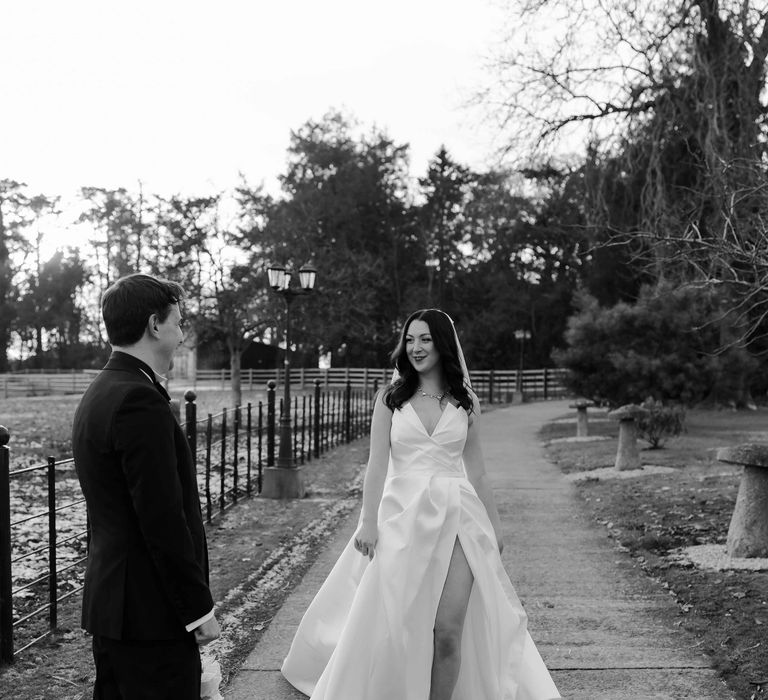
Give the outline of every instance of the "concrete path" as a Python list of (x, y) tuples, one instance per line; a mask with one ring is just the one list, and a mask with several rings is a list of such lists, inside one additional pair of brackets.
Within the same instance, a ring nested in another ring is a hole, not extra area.
[[(673, 598), (632, 564), (630, 557), (619, 551), (605, 533), (582, 514), (573, 486), (563, 480), (558, 469), (544, 459), (536, 434), (540, 426), (552, 418), (569, 413), (568, 402), (558, 401), (504, 407), (483, 416), (483, 441), (487, 470), (490, 475), (504, 528), (504, 563), (529, 616), (529, 629), (564, 698), (571, 700), (619, 700), (666, 699), (727, 700), (733, 697), (721, 683), (691, 636), (672, 623), (678, 612)], [(298, 700), (306, 697), (292, 688), (280, 675), (279, 668), (301, 616), (353, 532), (359, 515), (353, 512), (284, 605), (225, 693), (227, 700)]]

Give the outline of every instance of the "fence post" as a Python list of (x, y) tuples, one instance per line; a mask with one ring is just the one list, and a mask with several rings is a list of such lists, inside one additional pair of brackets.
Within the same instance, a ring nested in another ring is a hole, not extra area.
[(494, 397), (493, 398), (494, 391), (494, 371), (492, 368), (489, 372), (489, 378), (488, 399), (488, 403), (493, 405)]
[(222, 415), (220, 451), (220, 471), (219, 475), (220, 481), (220, 490), (219, 501), (220, 511), (224, 511), (226, 506), (225, 497), (226, 485), (225, 481), (226, 475), (226, 449), (227, 427), (227, 410), (225, 407), (222, 411)]
[(236, 503), (238, 498), (238, 484), (239, 480), (238, 469), (238, 452), (239, 432), (241, 420), (241, 407), (237, 405), (234, 409), (233, 434), (233, 495), (232, 499), (233, 503)]
[(545, 367), (543, 371), (544, 372), (543, 381), (543, 396), (544, 400), (548, 400), (548, 369)]
[(345, 443), (351, 443), (351, 381), (347, 379), (345, 391), (344, 409), (345, 413), (345, 424), (344, 428), (345, 432)]
[(275, 390), (276, 384), (275, 380), (268, 380), (267, 385), (267, 466), (270, 467), (274, 466), (275, 456)]
[(257, 448), (258, 452), (257, 465), (258, 472), (257, 479), (257, 494), (262, 492), (263, 473), (263, 402), (259, 400), (258, 407), (258, 417)]
[(9, 486), (10, 456), (10, 451), (7, 445), (10, 438), (10, 433), (4, 426), (0, 426), (0, 661), (7, 663), (12, 663), (14, 659), (13, 648), (13, 611), (11, 569), (10, 507), (10, 490)]
[(251, 496), (251, 487), (252, 451), (252, 405), (249, 401), (247, 405), (246, 441), (246, 448), (247, 452), (246, 465), (247, 472), (246, 483), (246, 492), (248, 496)]
[(314, 454), (315, 458), (319, 458), (320, 454), (320, 437), (321, 415), (321, 381), (318, 377), (315, 382), (314, 407), (315, 405), (314, 420)]
[(196, 406), (195, 402), (196, 398), (196, 392), (189, 390), (184, 394), (185, 402), (185, 429), (186, 437), (192, 456), (195, 469), (197, 465), (197, 429)]
[(49, 547), (49, 627), (52, 632), (57, 628), (57, 569), (56, 548), (57, 542), (56, 519), (56, 495), (55, 472), (56, 460), (53, 456), (49, 456), (47, 461), (48, 503)]
[(307, 404), (307, 397), (305, 393), (302, 397), (302, 410), (301, 433), (300, 462), (303, 466), (306, 460), (306, 450), (305, 435), (307, 419), (307, 412), (306, 408)]
[(206, 447), (205, 470), (206, 515), (207, 522), (211, 523), (212, 517), (212, 503), (210, 483), (211, 469), (211, 451), (213, 435), (212, 418), (212, 414), (209, 413), (207, 417), (206, 432)]

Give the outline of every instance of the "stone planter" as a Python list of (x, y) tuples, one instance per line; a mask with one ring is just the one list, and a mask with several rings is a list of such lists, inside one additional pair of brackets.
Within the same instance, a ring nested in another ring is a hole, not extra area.
[(586, 399), (578, 399), (568, 406), (577, 410), (577, 437), (588, 437), (588, 408), (595, 405), (594, 403)]
[(620, 471), (642, 468), (637, 443), (637, 435), (636, 418), (646, 415), (648, 411), (640, 406), (633, 404), (629, 404), (609, 412), (608, 417), (619, 421), (619, 436), (615, 468)]
[(718, 450), (717, 459), (722, 462), (744, 466), (736, 502), (730, 523), (727, 537), (726, 550), (729, 556), (737, 558), (761, 558), (768, 557), (768, 444), (747, 444), (724, 448)]

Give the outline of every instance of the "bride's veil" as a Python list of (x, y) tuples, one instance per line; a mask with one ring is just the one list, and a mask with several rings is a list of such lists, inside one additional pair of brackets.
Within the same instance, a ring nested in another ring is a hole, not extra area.
[(453, 330), (456, 347), (459, 360), (462, 371), (464, 383), (468, 389), (472, 389), (471, 379), (461, 344), (459, 340), (455, 325), (451, 317), (447, 314), (444, 314), (447, 316), (451, 323)]

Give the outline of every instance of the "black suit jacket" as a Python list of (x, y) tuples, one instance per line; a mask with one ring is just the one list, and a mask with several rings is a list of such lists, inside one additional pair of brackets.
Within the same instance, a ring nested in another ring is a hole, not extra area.
[(214, 607), (208, 584), (207, 550), (193, 458), (183, 432), (171, 412), (165, 392), (153, 383), (154, 373), (149, 366), (127, 353), (113, 352), (105, 368), (85, 391), (74, 417), (72, 444), (76, 471), (86, 500), (91, 531), (85, 581), (82, 618), (84, 629), (93, 634), (123, 640), (161, 640), (181, 638), (189, 634), (184, 627), (207, 614)]

